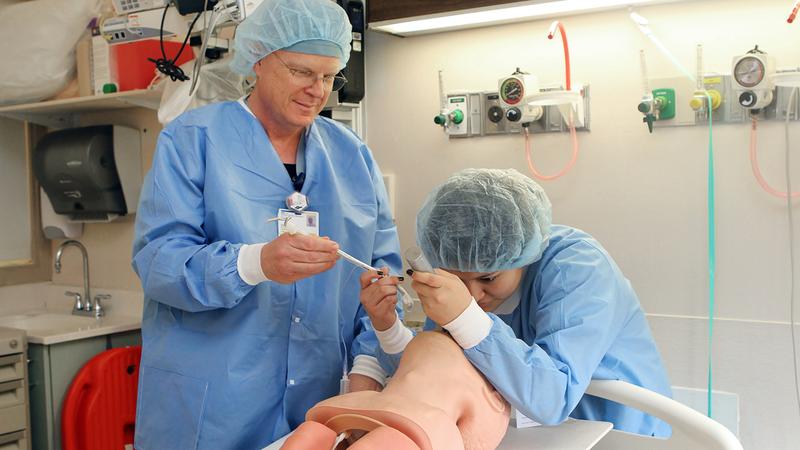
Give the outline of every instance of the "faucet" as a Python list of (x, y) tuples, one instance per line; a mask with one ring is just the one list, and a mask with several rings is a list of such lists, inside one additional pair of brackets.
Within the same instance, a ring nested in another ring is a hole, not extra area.
[(75, 246), (81, 251), (83, 262), (83, 281), (84, 285), (83, 302), (79, 293), (67, 291), (65, 295), (74, 297), (75, 301), (72, 314), (78, 315), (93, 316), (97, 318), (101, 317), (104, 313), (102, 306), (100, 302), (101, 296), (97, 295), (93, 303), (90, 293), (88, 254), (86, 248), (79, 242), (75, 240), (68, 240), (60, 244), (56, 251), (54, 267), (56, 273), (60, 273), (61, 269), (61, 259), (65, 248), (69, 246)]

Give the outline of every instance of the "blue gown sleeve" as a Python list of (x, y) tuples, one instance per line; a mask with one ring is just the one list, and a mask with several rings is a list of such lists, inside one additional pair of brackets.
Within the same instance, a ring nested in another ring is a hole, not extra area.
[(494, 314), (490, 314), (493, 324), (490, 334), (477, 345), (464, 351), (467, 357), (514, 407), (528, 417), (546, 425), (555, 425), (565, 420), (581, 400), (593, 375), (624, 324), (624, 315), (615, 300), (628, 283), (616, 267), (601, 251), (587, 243), (578, 243), (556, 256), (543, 269), (540, 275), (541, 286), (539, 299), (531, 299), (520, 306), (530, 308), (530, 327), (535, 331), (536, 337), (531, 345), (516, 337), (514, 331)]
[[(372, 266), (377, 267), (388, 266), (393, 274), (399, 273), (402, 268), (397, 230), (391, 212), (389, 202), (382, 175), (369, 150), (363, 145), (362, 152), (369, 166), (372, 183), (375, 188), (377, 207), (377, 222), (373, 245)], [(370, 320), (362, 305), (359, 305), (356, 320), (356, 332), (351, 350), (353, 357), (362, 354), (378, 358), (382, 366), (386, 370), (385, 361), (399, 361), (400, 355), (386, 355), (381, 349)], [(404, 319), (402, 303), (399, 298), (396, 308), (400, 320)]]
[(210, 242), (203, 227), (205, 213), (204, 198), (204, 172), (205, 132), (201, 127), (167, 127), (160, 135), (151, 169), (145, 180), (137, 213), (132, 265), (141, 280), (145, 297), (178, 309), (193, 312), (235, 307), (253, 288), (242, 280), (237, 271), (238, 252), (242, 245), (223, 241)]

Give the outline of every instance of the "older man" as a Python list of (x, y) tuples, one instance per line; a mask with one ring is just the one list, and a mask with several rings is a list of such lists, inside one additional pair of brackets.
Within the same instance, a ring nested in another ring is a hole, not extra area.
[(339, 392), (339, 380), (350, 366), (350, 390), (378, 389), (385, 376), (375, 358), (379, 348), (372, 328), (358, 301), (359, 275), (352, 266), (337, 261), (339, 248), (373, 265), (401, 268), (397, 236), (389, 211), (381, 174), (367, 146), (350, 130), (318, 115), (331, 93), (345, 82), (338, 74), (349, 58), (351, 29), (345, 12), (330, 0), (267, 0), (237, 29), (232, 69), (258, 78), (252, 94), (238, 101), (215, 104), (183, 114), (162, 131), (137, 214), (133, 264), (144, 288), (143, 345), (135, 439), (136, 450), (261, 448), (300, 424), (308, 407)]

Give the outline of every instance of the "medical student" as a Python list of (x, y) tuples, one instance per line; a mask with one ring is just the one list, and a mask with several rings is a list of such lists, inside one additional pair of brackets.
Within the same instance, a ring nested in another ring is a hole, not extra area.
[[(350, 390), (378, 389), (385, 376), (375, 357), (379, 349), (375, 334), (358, 300), (360, 269), (337, 259), (337, 248), (374, 265), (401, 269), (398, 241), (380, 172), (369, 149), (350, 129), (318, 115), (331, 93), (343, 83), (338, 74), (350, 55), (351, 28), (344, 10), (329, 0), (266, 0), (236, 30), (232, 69), (257, 78), (253, 93), (239, 101), (214, 104), (182, 114), (162, 131), (137, 213), (132, 265), (142, 281), (145, 299), (142, 326), (143, 347), (138, 394), (135, 440), (136, 450), (233, 449), (261, 449), (303, 422), (306, 411), (316, 403), (338, 393), (342, 376), (352, 364)], [(278, 233), (291, 225), (300, 233)]]
[[(592, 379), (619, 379), (671, 397), (663, 364), (634, 290), (610, 255), (596, 240), (581, 230), (551, 223), (551, 205), (541, 186), (515, 170), (469, 169), (454, 174), (429, 195), (417, 216), (417, 241), (436, 271), (432, 273), (413, 272), (413, 286), (429, 319), (449, 332), (462, 348), (466, 356), (516, 409), (535, 421), (550, 425), (560, 423), (568, 417), (612, 422), (616, 429), (646, 435), (669, 436), (669, 426), (656, 418), (617, 403), (584, 394)], [(374, 271), (361, 275), (361, 299), (372, 320), (386, 356), (380, 360), (389, 370), (412, 336), (394, 312), (396, 279), (378, 279)]]

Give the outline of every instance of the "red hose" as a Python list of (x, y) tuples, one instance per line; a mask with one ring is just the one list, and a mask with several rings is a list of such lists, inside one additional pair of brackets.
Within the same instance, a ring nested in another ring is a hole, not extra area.
[[(750, 157), (752, 170), (755, 177), (759, 184), (765, 191), (774, 196), (782, 198), (787, 198), (787, 193), (775, 189), (770, 186), (761, 173), (757, 158), (757, 136), (756, 132), (757, 126), (757, 119), (752, 119), (751, 133), (750, 138)], [(794, 198), (800, 196), (800, 192), (792, 192), (791, 197)]]
[(554, 35), (554, 26), (552, 25), (557, 25), (559, 31), (561, 35), (564, 52), (565, 63), (566, 79), (566, 89), (567, 91), (571, 90), (571, 78), (570, 61), (568, 43), (565, 29), (563, 25), (560, 21), (555, 21), (551, 26), (551, 30), (548, 34), (548, 39), (553, 39)]
[(529, 169), (535, 178), (545, 181), (548, 181), (556, 179), (564, 175), (573, 167), (577, 160), (578, 152), (578, 145), (576, 129), (573, 122), (571, 112), (570, 114), (570, 132), (573, 150), (571, 158), (567, 165), (559, 172), (553, 175), (543, 175), (536, 169), (532, 160), (530, 139), (529, 132), (527, 127), (524, 128), (526, 157)]

